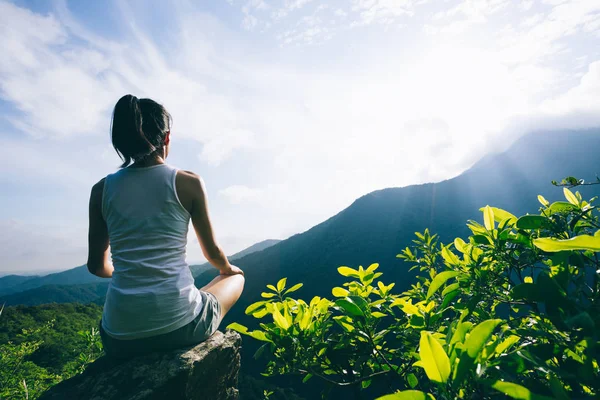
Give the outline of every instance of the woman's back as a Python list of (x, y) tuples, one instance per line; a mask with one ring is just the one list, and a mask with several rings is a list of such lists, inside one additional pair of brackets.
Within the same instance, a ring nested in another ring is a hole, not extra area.
[(110, 336), (120, 339), (132, 339), (152, 336), (178, 329), (193, 320), (202, 309), (201, 298), (186, 260), (186, 248), (189, 223), (191, 217), (178, 198), (175, 183), (178, 169), (165, 163), (148, 167), (124, 168), (105, 178), (102, 200), (102, 214), (106, 222), (111, 248), (114, 270), (106, 299), (102, 323), (105, 330)]

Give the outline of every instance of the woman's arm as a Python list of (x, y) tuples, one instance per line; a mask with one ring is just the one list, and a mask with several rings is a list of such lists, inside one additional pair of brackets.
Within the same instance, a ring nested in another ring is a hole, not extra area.
[(205, 258), (224, 275), (243, 274), (242, 270), (237, 267), (230, 264), (225, 254), (217, 242), (212, 227), (209, 215), (206, 191), (203, 180), (198, 175), (188, 172), (189, 176), (189, 187), (192, 200), (192, 206), (191, 219)]
[(101, 212), (102, 196), (104, 185), (104, 178), (93, 186), (90, 197), (89, 208), (89, 223), (88, 246), (88, 256), (87, 265), (89, 272), (97, 276), (111, 278), (114, 268), (108, 257), (109, 251), (109, 240), (107, 227)]

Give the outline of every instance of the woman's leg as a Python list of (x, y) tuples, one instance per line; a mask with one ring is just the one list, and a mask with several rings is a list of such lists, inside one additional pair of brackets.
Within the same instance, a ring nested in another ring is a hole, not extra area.
[(231, 308), (238, 300), (243, 290), (245, 281), (244, 276), (240, 274), (235, 275), (220, 275), (215, 278), (208, 284), (200, 289), (200, 290), (212, 293), (217, 299), (221, 307), (221, 320)]

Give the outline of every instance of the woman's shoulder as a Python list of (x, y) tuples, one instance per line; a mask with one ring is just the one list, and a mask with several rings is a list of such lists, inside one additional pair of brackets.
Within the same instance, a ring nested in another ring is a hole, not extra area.
[(176, 180), (177, 184), (183, 186), (192, 188), (196, 188), (199, 186), (203, 186), (204, 183), (201, 176), (192, 171), (180, 169), (177, 170)]
[(178, 169), (175, 180), (176, 190), (179, 199), (183, 206), (191, 213), (192, 205), (197, 201), (202, 200), (205, 196), (204, 184), (202, 178), (197, 174), (191, 171)]
[(90, 197), (90, 201), (92, 204), (99, 205), (101, 204), (103, 195), (104, 187), (106, 178), (101, 178), (97, 183), (92, 186)]
[(105, 184), (106, 178), (107, 177), (103, 177), (103, 178), (93, 185), (92, 189), (92, 193), (102, 193)]

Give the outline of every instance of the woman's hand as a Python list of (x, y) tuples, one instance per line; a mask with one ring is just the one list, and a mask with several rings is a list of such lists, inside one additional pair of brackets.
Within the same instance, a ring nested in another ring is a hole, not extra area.
[(244, 273), (241, 269), (234, 265), (229, 265), (228, 267), (224, 267), (226, 268), (220, 270), (220, 275), (234, 275), (239, 274), (244, 275)]

